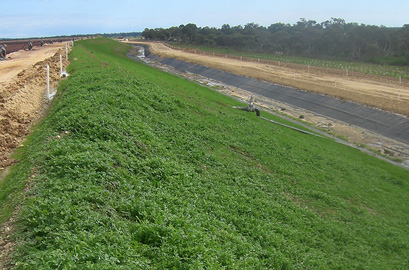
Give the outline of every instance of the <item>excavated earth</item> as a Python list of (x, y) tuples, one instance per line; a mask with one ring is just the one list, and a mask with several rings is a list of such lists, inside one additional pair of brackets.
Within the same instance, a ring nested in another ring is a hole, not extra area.
[[(6, 60), (0, 62), (0, 176), (3, 169), (17, 161), (9, 157), (16, 148), (21, 146), (25, 137), (29, 134), (30, 128), (41, 116), (48, 101), (46, 93), (46, 66), (49, 65), (50, 69), (50, 74), (51, 88), (55, 87), (56, 83), (60, 77), (60, 54), (65, 55), (65, 44), (60, 43), (36, 48), (31, 51), (20, 51), (9, 54)], [(67, 66), (67, 61), (64, 60), (63, 66)]]
[[(48, 96), (46, 92), (46, 66), (49, 65), (50, 71), (50, 88), (55, 89), (60, 77), (60, 54), (64, 55), (63, 66), (66, 67), (68, 62), (65, 58), (65, 43), (46, 45), (43, 47), (34, 47), (32, 51), (22, 50), (8, 54), (6, 60), (0, 61), (0, 182), (8, 172), (9, 166), (18, 161), (10, 157), (17, 148), (22, 146), (26, 137), (30, 132), (31, 127), (42, 117), (49, 102)], [(4, 269), (5, 265), (8, 260), (8, 256), (13, 249), (15, 244), (11, 239), (11, 235), (14, 230), (14, 222), (16, 214), (18, 210), (16, 210), (11, 218), (0, 226), (0, 269)]]

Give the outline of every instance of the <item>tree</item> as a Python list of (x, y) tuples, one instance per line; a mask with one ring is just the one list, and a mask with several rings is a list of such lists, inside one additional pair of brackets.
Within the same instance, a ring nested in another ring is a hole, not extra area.
[(231, 28), (229, 24), (224, 24), (221, 29), (221, 33), (222, 32), (226, 35), (228, 35), (233, 34), (233, 30)]
[(272, 24), (267, 28), (256, 23), (252, 22), (245, 25), (232, 26), (224, 23), (221, 28), (199, 27), (192, 23), (166, 29), (159, 28), (155, 29), (145, 29), (142, 34), (147, 39), (168, 40), (196, 44), (201, 44), (228, 47), (240, 50), (250, 51), (286, 53), (303, 56), (317, 56), (344, 59), (366, 59), (375, 58), (380, 56), (408, 58), (405, 62), (409, 62), (409, 24), (405, 25), (401, 28), (393, 28), (374, 26), (355, 23), (347, 23), (341, 18), (335, 18), (319, 23), (314, 20), (309, 20), (302, 18), (294, 25), (279, 23)]
[(196, 25), (192, 23), (189, 23), (181, 29), (181, 33), (185, 35), (186, 39), (185, 41), (187, 41), (189, 43), (193, 43), (197, 34), (197, 29), (198, 29)]
[(152, 29), (145, 28), (142, 34), (143, 37), (148, 40), (154, 39), (156, 38), (155, 34), (155, 31)]

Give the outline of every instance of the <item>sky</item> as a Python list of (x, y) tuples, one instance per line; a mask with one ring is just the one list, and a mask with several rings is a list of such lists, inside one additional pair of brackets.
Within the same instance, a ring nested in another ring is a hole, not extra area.
[(191, 0), (174, 0), (170, 1), (158, 0), (145, 1), (133, 0), (0, 0), (0, 38), (42, 37), (60, 35), (130, 32), (141, 32), (146, 28), (167, 28), (184, 24), (193, 23), (200, 27), (220, 27), (224, 24), (230, 24), (230, 26), (243, 25), (253, 22), (267, 27), (274, 23), (283, 23), (294, 24), (302, 18), (320, 23), (333, 18), (343, 18), (347, 23), (354, 22), (361, 24), (394, 27), (401, 27), (405, 24), (409, 24), (409, 0), (344, 0), (340, 1), (328, 0), (255, 0), (251, 1), (231, 0), (224, 1), (220, 0), (197, 1)]

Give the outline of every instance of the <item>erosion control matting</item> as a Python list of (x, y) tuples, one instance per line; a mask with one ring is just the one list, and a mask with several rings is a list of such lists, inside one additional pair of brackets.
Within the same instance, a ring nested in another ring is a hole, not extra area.
[(356, 126), (369, 130), (389, 138), (391, 138), (409, 145), (409, 119), (398, 115), (373, 108), (319, 94), (304, 91), (245, 77), (195, 64), (185, 62), (169, 58), (160, 58), (157, 56), (149, 53), (148, 46), (145, 47), (145, 56), (177, 69), (200, 75), (223, 83), (235, 87), (275, 100), (297, 107)]

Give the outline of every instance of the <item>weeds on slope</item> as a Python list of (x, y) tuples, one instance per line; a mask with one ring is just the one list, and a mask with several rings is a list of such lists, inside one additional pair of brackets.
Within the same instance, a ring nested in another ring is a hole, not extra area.
[(326, 139), (318, 138), (270, 124), (242, 111), (230, 109), (238, 102), (210, 90), (126, 59), (125, 54), (129, 47), (103, 38), (78, 42), (70, 56), (73, 60), (68, 72), (73, 75), (61, 85), (60, 95), (50, 114), (35, 133), (24, 157), (37, 172), (32, 179), (33, 184), (23, 208), (16, 237), (21, 245), (13, 257), (17, 269), (294, 269), (319, 268), (397, 268), (406, 266), (408, 258), (408, 172)]

